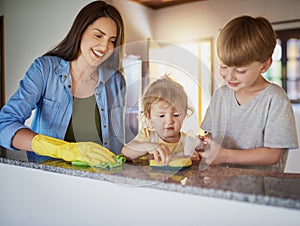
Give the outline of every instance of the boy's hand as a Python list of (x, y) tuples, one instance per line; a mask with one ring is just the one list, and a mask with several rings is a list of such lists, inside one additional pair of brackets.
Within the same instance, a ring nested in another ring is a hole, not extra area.
[(199, 135), (198, 137), (200, 140), (201, 141), (199, 145), (198, 146), (197, 145), (195, 149), (197, 152), (201, 152), (205, 151), (206, 148), (208, 143), (206, 140), (206, 139), (211, 138), (211, 134), (210, 133), (206, 133), (203, 135)]
[(202, 156), (204, 153), (207, 147), (208, 143), (208, 142), (204, 139), (212, 137), (211, 136), (211, 134), (207, 133), (203, 134), (205, 135), (199, 135), (198, 137), (201, 142), (195, 147), (195, 151), (192, 157), (193, 159), (194, 154), (196, 154), (197, 152), (198, 157), (199, 158), (194, 160), (201, 160)]
[(191, 160), (192, 160), (196, 161), (201, 159), (200, 155), (195, 151), (191, 156)]
[(221, 145), (219, 144), (214, 140), (209, 137), (207, 137), (203, 140), (208, 143), (204, 151), (198, 153), (202, 158), (200, 163), (201, 167), (199, 165), (199, 169), (202, 168), (203, 170), (212, 164), (213, 165), (221, 164), (222, 162), (221, 158), (222, 150)]

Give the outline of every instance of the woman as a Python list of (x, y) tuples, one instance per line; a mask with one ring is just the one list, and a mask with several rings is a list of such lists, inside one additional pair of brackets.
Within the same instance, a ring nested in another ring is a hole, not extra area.
[[(116, 8), (102, 1), (95, 1), (85, 6), (76, 17), (69, 32), (62, 42), (43, 56), (36, 59), (27, 71), (16, 92), (1, 110), (0, 115), (0, 145), (11, 150), (26, 150), (29, 161), (45, 159), (42, 155), (64, 159), (68, 161), (77, 160), (88, 160), (83, 158), (92, 153), (99, 154), (103, 148), (95, 143), (97, 142), (116, 154), (120, 153), (124, 143), (123, 108), (125, 104), (125, 80), (120, 71), (123, 51), (122, 47), (124, 43), (124, 27), (122, 18)], [(33, 109), (35, 109), (35, 114), (30, 128), (24, 125), (25, 120), (29, 118)], [(76, 141), (83, 142), (80, 146), (74, 145)], [(85, 141), (93, 141), (91, 143)]]

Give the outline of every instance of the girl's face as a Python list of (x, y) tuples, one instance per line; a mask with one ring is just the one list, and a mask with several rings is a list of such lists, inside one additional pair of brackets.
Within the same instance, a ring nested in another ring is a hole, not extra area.
[(153, 127), (161, 138), (166, 142), (174, 143), (179, 141), (180, 137), (179, 133), (182, 127), (183, 120), (185, 116), (184, 116), (177, 111), (176, 110), (173, 106), (166, 102), (162, 101), (157, 101), (159, 102), (156, 102), (151, 105), (150, 116), (150, 121)]
[(264, 63), (256, 62), (254, 62), (250, 64), (245, 66), (239, 67), (230, 67), (221, 63), (220, 66), (220, 74), (225, 81), (228, 87), (233, 90), (236, 91), (244, 89), (249, 87), (253, 87), (257, 85), (259, 82), (261, 78), (261, 73), (263, 73), (269, 68), (268, 64)]
[(115, 45), (117, 37), (117, 26), (115, 22), (111, 18), (107, 17), (101, 17), (94, 21), (85, 31), (82, 36), (80, 45), (80, 49), (79, 58), (83, 58), (88, 65), (94, 66), (98, 66), (108, 58), (112, 55)]

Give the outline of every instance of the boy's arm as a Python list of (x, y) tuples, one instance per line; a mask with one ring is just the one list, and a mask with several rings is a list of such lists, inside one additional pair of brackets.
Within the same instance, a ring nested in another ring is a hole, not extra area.
[(274, 148), (260, 147), (262, 148), (257, 148), (245, 150), (237, 150), (221, 148), (220, 151), (216, 157), (213, 162), (213, 164), (228, 163), (238, 164), (243, 165), (270, 165), (278, 163), (285, 149), (281, 148)]
[(273, 148), (263, 147), (244, 150), (238, 150), (234, 149), (222, 148), (217, 142), (210, 138), (205, 139), (208, 143), (207, 147), (205, 151), (199, 154), (204, 158), (206, 163), (215, 165), (225, 163), (231, 164), (250, 165), (270, 165), (278, 163), (285, 149), (283, 148)]

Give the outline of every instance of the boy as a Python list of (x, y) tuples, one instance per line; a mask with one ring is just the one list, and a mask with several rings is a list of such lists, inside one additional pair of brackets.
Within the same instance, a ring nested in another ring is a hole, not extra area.
[(208, 144), (205, 152), (200, 154), (203, 158), (200, 164), (235, 164), (259, 168), (265, 168), (283, 172), (287, 149), (298, 148), (297, 134), (294, 115), (290, 102), (284, 90), (280, 87), (265, 80), (262, 74), (268, 70), (272, 63), (272, 54), (276, 44), (276, 36), (269, 21), (262, 17), (255, 18), (248, 16), (242, 16), (233, 19), (222, 29), (217, 40), (217, 52), (220, 62), (220, 73), (226, 84), (215, 91), (201, 126), (204, 131), (208, 132), (210, 136), (203, 138)]

